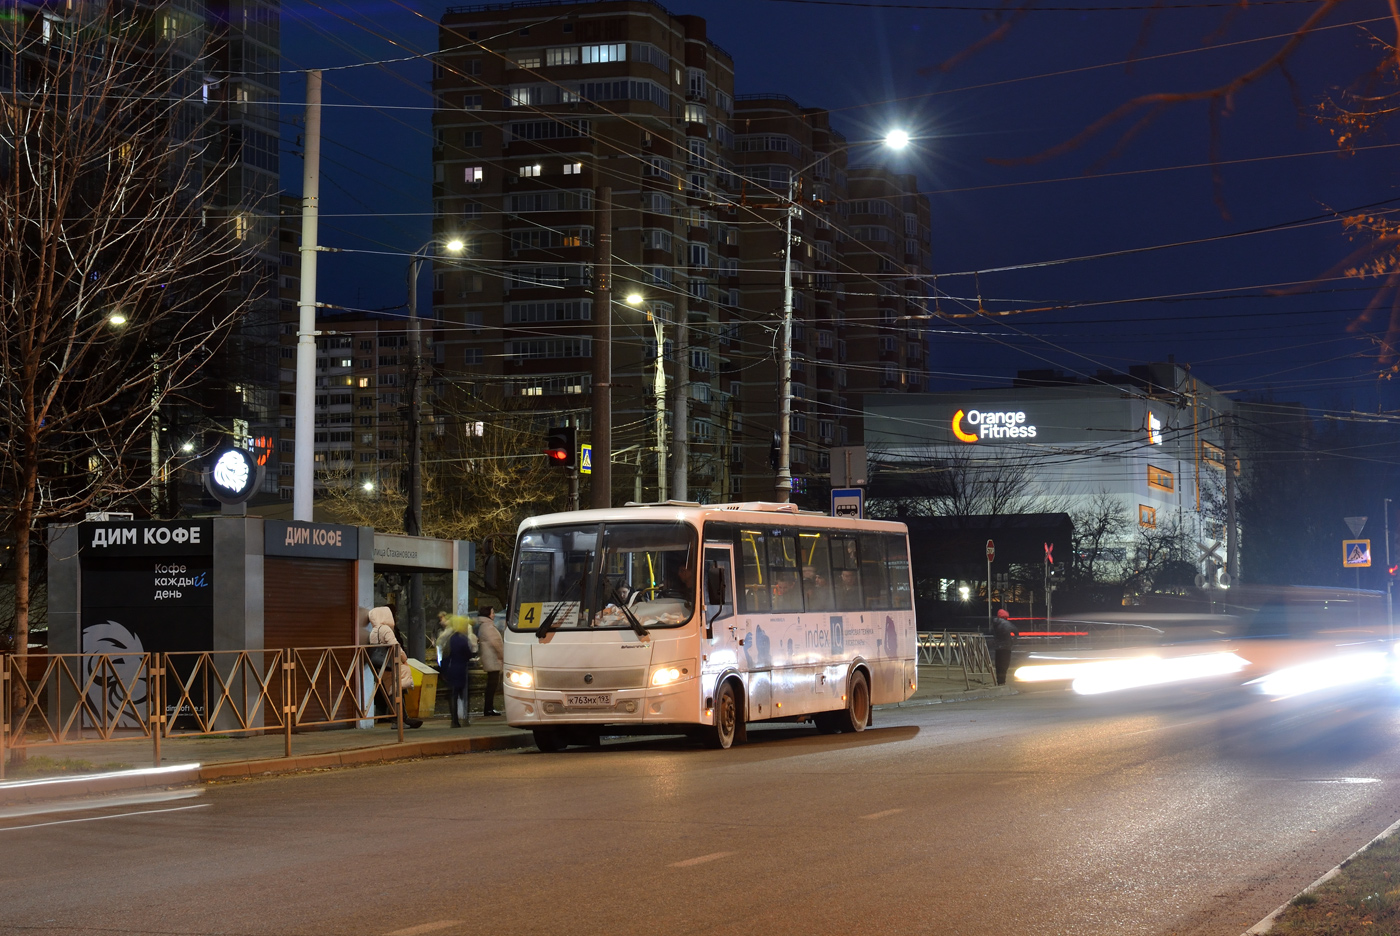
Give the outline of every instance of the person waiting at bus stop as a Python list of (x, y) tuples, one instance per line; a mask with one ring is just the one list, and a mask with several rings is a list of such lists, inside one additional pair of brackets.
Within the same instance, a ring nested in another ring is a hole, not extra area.
[(471, 659), (478, 651), (478, 640), (472, 632), (470, 623), (464, 616), (454, 615), (449, 618), (450, 630), (443, 645), (442, 664), (440, 670), (449, 687), (449, 705), (452, 727), (456, 728), (470, 723), (469, 690), (469, 674)]
[(1015, 635), (1009, 612), (1003, 608), (998, 610), (993, 629), (995, 660), (995, 672), (997, 685), (1004, 685), (1009, 667)]

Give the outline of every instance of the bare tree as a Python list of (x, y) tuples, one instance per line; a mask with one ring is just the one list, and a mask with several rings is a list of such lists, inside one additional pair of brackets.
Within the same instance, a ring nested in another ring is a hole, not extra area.
[[(518, 525), (531, 515), (567, 509), (568, 475), (547, 465), (538, 445), (542, 435), (529, 414), (489, 408), (477, 401), (481, 408), (465, 414), (437, 416), (457, 430), (456, 442), (429, 452), (424, 463), (423, 535), (491, 543), (500, 560), (508, 566)], [(347, 482), (343, 483), (334, 478), (322, 495), (329, 509), (345, 522), (368, 525), (385, 532), (402, 532), (406, 492), (392, 482), (370, 493)]]
[(1036, 493), (1035, 477), (1037, 456), (1030, 452), (996, 457), (978, 457), (965, 447), (957, 449), (932, 449), (889, 451), (872, 450), (870, 454), (874, 476), (882, 494), (870, 501), (869, 509), (872, 516), (937, 516), (946, 517), (1001, 516), (1038, 512), (1055, 512), (1063, 509), (1059, 501)]
[(1074, 559), (1071, 567), (1073, 577), (1082, 583), (1099, 584), (1121, 580), (1130, 536), (1129, 522), (1124, 513), (1122, 502), (1101, 488), (1071, 514), (1074, 531)]
[(223, 180), (204, 171), (218, 162), (202, 124), (200, 57), (203, 27), (142, 4), (79, 2), (52, 11), (25, 7), (0, 19), (0, 231), (0, 518), (14, 542), (16, 573), (14, 633), (16, 654), (27, 652), (30, 607), (30, 553), (33, 531), (45, 522), (79, 516), (83, 510), (122, 501), (150, 486), (153, 419), (163, 405), (185, 396), (242, 305), (233, 289), (239, 283), (240, 230), (207, 212)]

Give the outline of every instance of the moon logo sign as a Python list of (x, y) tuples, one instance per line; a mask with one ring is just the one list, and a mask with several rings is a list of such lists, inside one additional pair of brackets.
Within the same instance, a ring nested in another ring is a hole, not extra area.
[(248, 483), (250, 474), (247, 461), (239, 452), (229, 451), (219, 457), (213, 469), (213, 479), (216, 484), (231, 492), (237, 493), (245, 489)]
[(978, 441), (978, 435), (964, 431), (961, 424), (964, 417), (964, 411), (960, 408), (955, 414), (952, 421), (952, 429), (955, 436), (961, 441), (967, 443), (974, 443)]

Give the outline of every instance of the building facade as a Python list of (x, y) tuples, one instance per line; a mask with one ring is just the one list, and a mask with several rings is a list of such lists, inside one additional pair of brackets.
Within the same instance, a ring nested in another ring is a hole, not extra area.
[[(1130, 575), (1162, 558), (1143, 554), (1152, 549), (1171, 550), (1171, 558), (1198, 566), (1200, 573), (1218, 578), (1226, 562), (1228, 503), (1227, 464), (1238, 478), (1241, 463), (1227, 429), (1235, 403), (1172, 362), (1131, 368), (1128, 374), (1101, 373), (1090, 381), (1047, 372), (1023, 372), (1010, 386), (941, 393), (870, 397), (866, 401), (866, 444), (874, 464), (871, 495), (879, 511), (945, 516), (1067, 513), (1075, 520), (1076, 556), (1062, 548), (1057, 559), (1093, 561)], [(1079, 556), (1088, 547), (1094, 555)]]
[[(464, 238), (468, 255), (435, 264), (433, 304), (443, 324), (439, 375), (455, 425), (500, 418), (546, 425), (569, 420), (588, 430), (595, 322), (606, 312), (612, 319), (614, 500), (684, 496), (703, 501), (774, 497), (775, 473), (769, 457), (778, 420), (785, 225), (791, 180), (803, 179), (793, 231), (793, 473), (801, 479), (824, 472), (824, 450), (859, 433), (848, 393), (924, 389), (922, 345), (907, 315), (904, 273), (927, 268), (928, 211), (911, 178), (869, 169), (847, 177), (845, 140), (831, 129), (824, 113), (772, 94), (735, 99), (735, 63), (707, 37), (704, 19), (674, 14), (647, 0), (601, 0), (552, 6), (547, 19), (533, 2), (454, 7), (443, 16), (435, 75), (434, 158), (435, 238)], [(593, 270), (600, 191), (611, 192), (613, 308), (595, 308)], [(860, 225), (867, 232), (889, 225), (889, 240), (857, 239), (847, 186), (891, 210)], [(913, 214), (913, 238), (895, 237)], [(921, 245), (911, 254), (899, 253), (907, 240)]]

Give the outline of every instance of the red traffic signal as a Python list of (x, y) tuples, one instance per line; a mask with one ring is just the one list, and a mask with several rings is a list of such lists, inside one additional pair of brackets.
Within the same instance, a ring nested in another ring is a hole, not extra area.
[(548, 464), (554, 467), (569, 469), (575, 468), (577, 459), (576, 430), (574, 426), (550, 427), (547, 432), (545, 451)]

